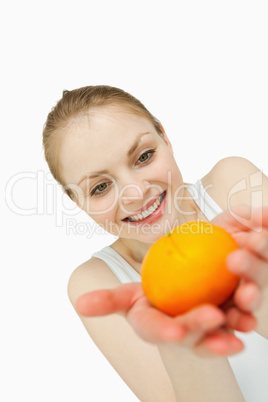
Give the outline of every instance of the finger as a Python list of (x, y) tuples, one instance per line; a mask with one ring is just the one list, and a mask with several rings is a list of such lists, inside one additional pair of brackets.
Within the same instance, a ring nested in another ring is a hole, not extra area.
[(262, 228), (268, 228), (268, 207), (257, 208), (253, 209), (246, 205), (239, 205), (239, 206), (225, 211), (213, 219), (212, 223), (222, 227), (231, 233), (236, 233), (240, 231), (253, 230), (258, 231)]
[(151, 343), (175, 342), (179, 342), (186, 336), (186, 331), (184, 327), (172, 317), (169, 316), (163, 313), (152, 306), (145, 297), (138, 301), (128, 313), (127, 315), (127, 319), (137, 334), (144, 340)]
[(204, 304), (190, 310), (190, 311), (181, 315), (176, 318), (187, 330), (189, 332), (201, 330), (204, 331), (209, 331), (213, 330), (217, 328), (225, 323), (225, 315), (221, 309), (213, 305), (208, 304)]
[(244, 281), (239, 284), (239, 285), (234, 294), (233, 299), (235, 304), (241, 311), (246, 312), (255, 312), (260, 307), (262, 300), (262, 295), (260, 290), (256, 283), (248, 281)]
[(237, 243), (240, 248), (245, 248), (252, 251), (255, 254), (259, 257), (263, 259), (268, 261), (268, 230), (266, 229), (262, 229), (262, 230), (257, 232), (253, 231), (247, 232), (241, 232), (233, 235)]
[(227, 268), (232, 272), (245, 279), (253, 281), (261, 288), (267, 285), (268, 281), (268, 262), (254, 255), (250, 251), (243, 249), (238, 250), (234, 251), (228, 255), (226, 260)]
[(243, 342), (232, 333), (230, 333), (223, 329), (219, 329), (219, 330), (211, 334), (209, 334), (196, 345), (194, 349), (195, 353), (200, 356), (230, 356), (236, 354), (240, 352), (245, 348)]
[(244, 313), (242, 312), (238, 309), (234, 307), (233, 307), (226, 312), (226, 320), (227, 318), (226, 325), (227, 327), (237, 331), (244, 332), (249, 332), (255, 329), (257, 325), (257, 320), (252, 314), (248, 313)]
[(133, 283), (129, 284), (121, 285), (115, 289), (99, 290), (87, 293), (79, 297), (76, 303), (76, 309), (79, 314), (83, 316), (100, 316), (107, 315), (119, 312), (126, 312), (138, 299), (144, 295), (142, 288), (140, 283)]
[[(223, 303), (220, 307), (226, 315), (226, 322), (225, 327), (242, 332), (247, 332), (251, 331), (255, 329), (257, 324), (257, 321), (251, 310), (246, 308), (243, 303), (243, 308), (236, 306), (234, 299), (234, 294), (227, 302)], [(260, 291), (254, 283), (253, 286), (257, 288), (258, 297), (260, 293)]]
[(175, 317), (171, 317), (165, 314), (151, 306), (146, 299), (140, 299), (130, 311), (127, 316), (129, 322), (140, 337), (147, 341), (155, 343), (166, 342), (179, 342), (184, 346), (191, 346), (204, 335), (205, 332), (216, 328), (218, 329), (225, 321), (225, 315), (221, 310), (216, 307), (209, 305), (201, 306), (185, 314)]
[(225, 324), (226, 320), (225, 314), (222, 310), (215, 306), (209, 304), (205, 304), (195, 308), (184, 314), (176, 318), (185, 329), (187, 335), (182, 342), (183, 346), (191, 347), (203, 338), (203, 337), (207, 332), (211, 332), (218, 329)]

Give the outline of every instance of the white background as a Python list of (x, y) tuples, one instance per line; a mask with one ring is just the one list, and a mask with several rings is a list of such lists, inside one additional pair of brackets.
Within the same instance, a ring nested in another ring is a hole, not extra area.
[[(91, 256), (93, 252), (113, 241), (109, 235), (97, 233), (95, 226), (83, 234), (88, 218), (75, 210), (49, 175), (42, 151), (42, 127), (51, 108), (61, 96), (63, 90), (87, 85), (106, 84), (120, 87), (136, 96), (162, 123), (173, 145), (179, 166), (186, 182), (193, 182), (208, 172), (218, 160), (226, 156), (239, 155), (249, 159), (267, 174), (268, 92), (268, 9), (266, 1), (140, 1), (81, 1), (7, 1), (0, 11), (1, 49), (1, 183), (6, 192), (6, 200), (2, 196), (1, 217), (2, 260), (0, 288), (1, 306), (1, 400), (8, 402), (21, 400), (34, 401), (133, 401), (137, 400), (93, 344), (76, 315), (68, 299), (66, 290), (68, 279), (73, 269)], [(262, 401), (261, 396), (255, 395), (254, 402)], [(75, 223), (72, 231), (66, 226)]]

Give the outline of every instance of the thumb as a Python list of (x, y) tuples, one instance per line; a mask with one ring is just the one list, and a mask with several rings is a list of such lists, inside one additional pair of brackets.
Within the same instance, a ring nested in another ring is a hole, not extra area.
[(251, 213), (250, 207), (246, 205), (242, 204), (235, 207), (224, 211), (215, 217), (211, 222), (212, 223), (223, 228), (231, 233), (239, 231), (248, 229), (252, 224)]
[(80, 296), (76, 302), (76, 309), (78, 313), (83, 316), (89, 317), (109, 315), (110, 314), (128, 311), (137, 300), (144, 295), (142, 289), (141, 283), (131, 283), (127, 284), (121, 285), (116, 288), (112, 289), (98, 290), (90, 292)]

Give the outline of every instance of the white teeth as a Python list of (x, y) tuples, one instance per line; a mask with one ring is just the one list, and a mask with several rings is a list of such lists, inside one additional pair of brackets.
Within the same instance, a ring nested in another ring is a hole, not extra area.
[(141, 213), (144, 218), (145, 218), (150, 215), (149, 211), (147, 210), (146, 210)]
[(155, 203), (146, 210), (136, 215), (134, 215), (130, 217), (129, 218), (130, 221), (138, 221), (143, 219), (150, 215), (159, 207), (160, 203), (160, 197), (154, 202)]

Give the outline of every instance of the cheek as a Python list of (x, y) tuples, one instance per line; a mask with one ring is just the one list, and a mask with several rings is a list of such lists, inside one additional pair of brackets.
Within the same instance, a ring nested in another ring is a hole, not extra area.
[(88, 197), (86, 200), (84, 205), (82, 209), (97, 223), (104, 225), (110, 221), (114, 221), (115, 217), (117, 204), (116, 196), (112, 191), (111, 194), (97, 198), (92, 197), (94, 198)]
[(172, 155), (168, 153), (169, 154), (166, 154), (161, 156), (161, 160), (158, 162), (154, 164), (154, 168), (153, 173), (155, 178), (159, 181), (167, 182), (170, 186), (176, 186), (176, 187), (181, 184), (182, 184), (182, 177), (177, 165)]
[(121, 232), (120, 230), (120, 226), (116, 221), (116, 210), (114, 209), (105, 213), (95, 214), (89, 214), (89, 215), (94, 221), (97, 224), (101, 227), (107, 232), (118, 237)]

